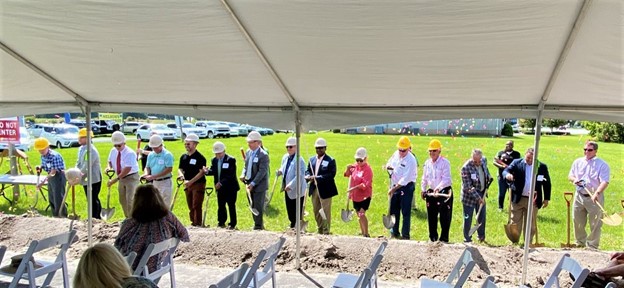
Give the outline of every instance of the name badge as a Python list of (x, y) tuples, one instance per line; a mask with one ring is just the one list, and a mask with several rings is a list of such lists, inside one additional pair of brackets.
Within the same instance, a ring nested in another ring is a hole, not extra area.
[(229, 163), (223, 163), (222, 165), (222, 169), (228, 169), (229, 167)]
[(189, 165), (195, 165), (196, 163), (196, 159), (190, 159), (189, 163), (191, 164)]
[(471, 174), (471, 179), (473, 180), (477, 180), (477, 175), (475, 174)]
[(327, 167), (329, 162), (326, 160), (325, 160), (321, 162), (321, 166), (326, 167)]
[(46, 165), (49, 169), (51, 167), (51, 163), (46, 163)]
[(164, 160), (160, 159), (162, 160), (158, 160), (157, 163), (160, 165), (164, 165)]
[(256, 156), (253, 160), (253, 163), (258, 163), (258, 159)]
[(537, 175), (537, 181), (545, 181), (544, 175)]

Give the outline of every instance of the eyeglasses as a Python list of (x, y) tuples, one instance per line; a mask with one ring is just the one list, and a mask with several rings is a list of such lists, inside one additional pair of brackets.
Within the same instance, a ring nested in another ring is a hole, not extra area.
[(358, 158), (354, 160), (359, 163), (364, 162), (364, 159)]
[(399, 152), (403, 153), (409, 151), (406, 149), (398, 149)]
[(296, 146), (292, 146), (290, 145), (285, 147), (288, 149), (291, 149), (295, 147)]
[(427, 152), (432, 153), (434, 153), (440, 151), (438, 150), (430, 150)]
[(120, 148), (124, 145), (122, 144), (114, 144), (114, 147), (119, 148)]
[(585, 152), (592, 152), (595, 150), (593, 149), (584, 149)]
[(316, 147), (316, 150), (322, 150), (326, 148), (327, 147)]

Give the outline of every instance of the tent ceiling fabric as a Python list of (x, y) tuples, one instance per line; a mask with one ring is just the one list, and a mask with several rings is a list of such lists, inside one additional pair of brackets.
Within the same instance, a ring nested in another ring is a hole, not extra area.
[[(387, 122), (468, 117), (535, 117), (538, 105), (583, 1), (328, 1), (231, 0), (227, 1), (301, 108), (301, 118), (306, 129), (320, 129)], [(290, 103), (222, 3), (217, 0), (187, 1), (24, 1), (0, 0), (0, 41), (91, 103), (93, 111), (137, 111), (166, 113), (261, 124), (277, 128), (293, 129), (295, 113)], [(546, 103), (544, 117), (624, 122), (622, 30), (624, 26), (623, 2), (615, 0), (595, 0), (590, 7)], [(81, 111), (72, 97), (3, 51), (0, 55), (0, 117), (49, 112)]]

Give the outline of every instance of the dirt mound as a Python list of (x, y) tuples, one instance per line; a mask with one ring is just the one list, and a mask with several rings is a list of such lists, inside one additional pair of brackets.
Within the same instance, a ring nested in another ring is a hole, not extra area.
[[(464, 249), (469, 248), (477, 265), (468, 279), (474, 287), (489, 275), (493, 275), (500, 286), (516, 286), (521, 280), (523, 250), (516, 246), (491, 247), (479, 245), (468, 246), (461, 244), (426, 243), (413, 241), (390, 240), (378, 272), (381, 278), (396, 281), (409, 281), (424, 277), (444, 280)], [(291, 271), (295, 269), (295, 255), (296, 247), (294, 232), (279, 233), (262, 231), (234, 231), (221, 229), (189, 227), (189, 231), (191, 239), (191, 243), (182, 243), (176, 253), (176, 261), (187, 263), (233, 268), (244, 262), (251, 262), (259, 250), (275, 242), (279, 236), (284, 236), (287, 240), (277, 262), (279, 271)], [(345, 272), (357, 274), (366, 266), (384, 238), (370, 238), (306, 234), (301, 237), (301, 266), (303, 270), (315, 273), (335, 274), (339, 272)], [(59, 233), (69, 229), (70, 220), (45, 217), (36, 217), (7, 215), (0, 213), (0, 245), (6, 245), (11, 251), (23, 251), (30, 241)], [(555, 264), (563, 253), (569, 253), (590, 269), (603, 266), (608, 260), (608, 253), (581, 249), (564, 251), (559, 249), (542, 248), (530, 250), (527, 283), (534, 287), (542, 285)], [(93, 232), (94, 242), (113, 242), (119, 229), (119, 223), (110, 223), (94, 220)], [(87, 239), (86, 221), (75, 221), (74, 226), (78, 231), (79, 241), (72, 246), (68, 253), (68, 259), (78, 259), (84, 249), (88, 246)], [(560, 278), (564, 286), (570, 282), (568, 276), (564, 275)]]

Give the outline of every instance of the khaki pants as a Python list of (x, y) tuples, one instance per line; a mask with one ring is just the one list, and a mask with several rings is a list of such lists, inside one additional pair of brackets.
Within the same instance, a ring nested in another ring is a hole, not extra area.
[[(575, 195), (573, 206), (573, 212), (574, 232), (577, 245), (582, 246), (587, 246), (591, 248), (598, 249), (600, 241), (602, 222), (601, 220), (603, 215), (601, 210), (596, 203), (592, 202), (591, 197), (586, 197), (581, 195), (577, 192)], [(588, 237), (585, 227), (589, 219), (590, 233)], [(602, 205), (604, 202), (604, 197), (601, 193), (599, 197), (599, 201)]]
[[(528, 213), (529, 197), (522, 197), (518, 204), (511, 202), (511, 223), (515, 224), (519, 227), (523, 227), (519, 234), (524, 235), (526, 230), (526, 221)], [(537, 214), (538, 208), (534, 205), (532, 212), (531, 240), (531, 244), (536, 231), (536, 224)]]
[[(319, 194), (317, 189), (314, 189), (312, 196), (312, 201), (314, 214), (318, 229), (318, 233), (323, 234), (330, 234), (331, 218), (331, 210), (332, 198), (322, 199)], [(324, 220), (319, 212), (322, 206), (324, 213), (326, 216), (326, 220)]]
[(135, 191), (139, 183), (139, 173), (134, 173), (136, 174), (131, 175), (119, 180), (118, 184), (119, 196), (119, 200), (126, 218), (131, 218), (131, 213), (132, 205)]
[(152, 183), (159, 191), (160, 192), (162, 197), (163, 197), (164, 203), (168, 209), (170, 208), (172, 201), (172, 178), (170, 178), (165, 180), (159, 181), (154, 180)]

